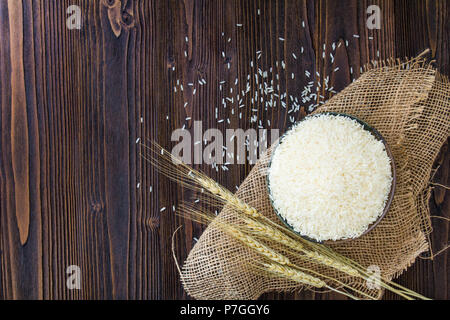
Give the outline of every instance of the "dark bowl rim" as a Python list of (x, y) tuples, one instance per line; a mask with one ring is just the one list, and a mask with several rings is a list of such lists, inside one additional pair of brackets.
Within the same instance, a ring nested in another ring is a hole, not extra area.
[[(337, 243), (346, 242), (358, 239), (365, 235), (374, 229), (385, 216), (389, 210), (395, 193), (396, 185), (396, 168), (394, 158), (388, 144), (382, 135), (373, 127), (364, 121), (354, 116), (345, 113), (331, 112), (320, 112), (305, 116), (305, 117), (291, 125), (279, 139), (272, 151), (268, 165), (268, 169), (266, 177), (266, 181), (269, 198), (272, 208), (279, 219), (293, 232), (304, 239), (317, 243)], [(288, 223), (286, 219), (279, 214), (274, 204), (270, 187), (269, 172), (275, 151), (279, 144), (281, 144), (283, 139), (290, 130), (301, 122), (312, 117), (320, 116), (321, 115), (330, 115), (347, 117), (354, 120), (363, 125), (364, 130), (368, 131), (375, 136), (376, 139), (383, 142), (386, 151), (390, 159), (392, 176), (392, 180), (390, 192), (383, 211), (376, 221), (372, 222), (362, 234), (355, 238), (346, 238), (335, 240), (328, 240), (320, 241), (301, 234), (297, 231)]]

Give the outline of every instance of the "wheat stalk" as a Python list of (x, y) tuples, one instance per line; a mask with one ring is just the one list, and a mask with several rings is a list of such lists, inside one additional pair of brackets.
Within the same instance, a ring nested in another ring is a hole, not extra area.
[(346, 265), (328, 257), (318, 253), (314, 251), (307, 250), (300, 242), (294, 240), (288, 236), (284, 233), (270, 226), (260, 222), (248, 219), (245, 219), (247, 226), (261, 236), (265, 236), (294, 250), (301, 252), (311, 259), (317, 262), (326, 266), (334, 268), (347, 274), (353, 276), (358, 277), (360, 276), (359, 272), (350, 266)]
[(282, 265), (286, 265), (290, 264), (290, 260), (286, 257), (280, 254), (266, 246), (260, 242), (251, 237), (247, 235), (235, 228), (228, 225), (222, 229), (227, 233), (243, 243), (254, 250), (258, 253), (267, 258)]
[(269, 273), (286, 278), (308, 285), (318, 288), (322, 288), (326, 286), (326, 283), (320, 279), (307, 274), (301, 271), (296, 270), (293, 268), (277, 264), (271, 263), (263, 264), (263, 266)]
[(144, 158), (150, 162), (161, 172), (169, 178), (182, 185), (194, 190), (202, 192), (207, 191), (214, 198), (221, 201), (224, 204), (232, 206), (238, 210), (254, 218), (259, 218), (264, 217), (259, 214), (257, 210), (246, 203), (237, 197), (231, 192), (209, 177), (202, 173), (188, 166), (175, 157), (169, 152), (157, 144), (153, 142), (150, 147), (143, 145), (149, 154), (147, 155), (141, 154)]
[[(253, 220), (249, 227), (256, 225), (255, 229), (263, 235), (270, 236), (275, 233), (278, 235), (272, 239), (278, 241), (282, 236), (284, 239), (278, 242), (284, 244), (293, 249), (301, 252), (311, 259), (324, 265), (336, 269), (349, 275), (361, 278), (365, 280), (369, 279), (372, 276), (361, 266), (352, 260), (342, 256), (329, 248), (321, 244), (315, 244), (294, 234), (302, 243), (301, 243), (294, 240), (286, 235), (281, 231), (275, 230), (269, 226)], [(380, 279), (379, 283), (381, 287), (397, 294), (409, 300), (413, 297), (426, 300), (430, 300), (429, 299), (409, 289), (403, 287), (391, 281), (383, 281)], [(316, 251), (307, 250), (302, 244), (303, 243), (317, 249)], [(292, 230), (286, 229), (289, 233)], [(400, 290), (394, 288), (394, 286), (400, 289)], [(288, 242), (286, 238), (290, 239)]]
[[(277, 225), (275, 226), (286, 232), (295, 236), (303, 244), (316, 248), (320, 252), (306, 250), (301, 247), (299, 242), (297, 242), (299, 246), (298, 249), (305, 253), (310, 258), (327, 266), (334, 268), (347, 274), (367, 280), (371, 277), (364, 268), (352, 260), (339, 254), (327, 247), (321, 244), (315, 244), (297, 235), (289, 229), (283, 226)], [(411, 297), (415, 297), (420, 299), (429, 300), (428, 298), (393, 282), (388, 280), (383, 282), (380, 278), (380, 286), (405, 298), (411, 301)], [(257, 211), (253, 215), (259, 218), (263, 217), (272, 222), (272, 221), (264, 216), (261, 216)], [(247, 215), (249, 214), (245, 211), (243, 207), (237, 208)], [(296, 247), (291, 244), (290, 247), (294, 248)], [(395, 287), (399, 288), (400, 290), (393, 288)], [(273, 239), (277, 241), (277, 238)]]
[(249, 229), (254, 231), (257, 234), (268, 237), (272, 240), (274, 240), (290, 248), (297, 250), (301, 250), (304, 248), (302, 244), (294, 240), (277, 229), (270, 226), (261, 222), (250, 219), (243, 219)]
[[(207, 191), (213, 198), (218, 200), (227, 205), (231, 206), (244, 215), (256, 219), (260, 219), (278, 229), (282, 233), (291, 234), (297, 241), (292, 239), (288, 240), (279, 236), (282, 234), (270, 230), (271, 233), (276, 235), (275, 241), (283, 241), (291, 246), (296, 242), (297, 247), (300, 243), (309, 248), (315, 249), (315, 251), (305, 250), (305, 255), (314, 260), (323, 264), (337, 269), (350, 275), (356, 276), (367, 280), (370, 276), (365, 269), (356, 262), (348, 258), (343, 256), (322, 244), (317, 244), (300, 237), (291, 230), (274, 222), (265, 216), (260, 214), (257, 209), (249, 205), (224, 187), (202, 173), (191, 168), (173, 156), (166, 150), (153, 142), (150, 147), (143, 145), (150, 153), (150, 157), (142, 156), (150, 162), (164, 174), (169, 178), (188, 188), (202, 192)], [(380, 281), (380, 285), (384, 288), (393, 292), (407, 299), (411, 299), (412, 296), (422, 299), (429, 299), (425, 297), (399, 285), (389, 280), (384, 281)], [(400, 288), (400, 290), (393, 288), (393, 286)], [(262, 244), (258, 243), (262, 246), (271, 250)], [(279, 254), (273, 252), (275, 257)], [(262, 252), (270, 252), (262, 250)]]
[[(336, 292), (344, 295), (355, 300), (359, 299), (353, 295), (341, 290), (332, 287), (328, 285), (322, 280), (291, 267), (283, 266), (271, 263), (269, 264), (262, 264), (266, 272), (270, 274), (300, 283), (318, 288), (326, 288)], [(369, 298), (373, 298), (369, 296)]]
[[(237, 224), (229, 221), (225, 221), (220, 217), (216, 217), (211, 214), (206, 213), (186, 205), (182, 205), (182, 211), (185, 215), (183, 215), (197, 222), (202, 223), (214, 221), (215, 227), (219, 227), (223, 231), (234, 237), (250, 249), (256, 250), (257, 253), (274, 262), (280, 263), (284, 266), (293, 268), (298, 271), (306, 271), (334, 282), (355, 292), (369, 299), (374, 299), (373, 297), (357, 289), (338, 280), (315, 271), (301, 267), (290, 262), (290, 260), (281, 254), (279, 254), (274, 250), (262, 244), (255, 239), (245, 234), (248, 230), (246, 225)], [(269, 237), (271, 241), (273, 236), (282, 236), (278, 230), (269, 228), (272, 232)], [(289, 241), (286, 244), (295, 246), (295, 240), (283, 239), (287, 237), (280, 237), (280, 241)], [(328, 288), (353, 298), (354, 297), (344, 292), (337, 291), (329, 286)], [(235, 228), (241, 228), (241, 232)]]
[(226, 204), (231, 205), (236, 208), (243, 212), (247, 215), (254, 218), (260, 218), (261, 216), (256, 209), (250, 206), (237, 197), (229, 191), (221, 186), (216, 182), (209, 178), (203, 177), (201, 173), (197, 172), (191, 172), (191, 175), (194, 180), (213, 195), (225, 201)]

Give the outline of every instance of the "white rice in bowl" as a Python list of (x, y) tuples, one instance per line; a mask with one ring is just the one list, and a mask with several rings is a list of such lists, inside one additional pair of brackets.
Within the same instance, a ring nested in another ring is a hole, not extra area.
[(383, 212), (390, 193), (392, 179), (391, 163), (383, 142), (378, 140), (357, 121), (342, 115), (321, 114), (307, 118), (297, 124), (285, 134), (274, 152), (268, 174), (270, 195), (275, 209), (297, 233), (319, 241), (348, 239), (360, 236)]

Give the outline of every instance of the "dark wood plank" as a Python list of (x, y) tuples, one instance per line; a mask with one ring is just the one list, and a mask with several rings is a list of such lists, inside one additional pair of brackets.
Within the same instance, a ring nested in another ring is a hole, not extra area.
[[(194, 120), (201, 120), (204, 131), (209, 128), (258, 128), (259, 124), (250, 121), (251, 114), (257, 114), (265, 127), (287, 130), (290, 115), (300, 120), (308, 111), (307, 104), (294, 114), (288, 114), (283, 107), (252, 113), (250, 95), (246, 96), (241, 111), (220, 108), (225, 93), (219, 90), (218, 81), (226, 81), (222, 90), (229, 92), (231, 82), (245, 83), (247, 74), (251, 73), (250, 61), (260, 68), (274, 67), (277, 61), (286, 61), (286, 71), (280, 73), (280, 87), (290, 95), (298, 96), (310, 79), (304, 76), (305, 69), (329, 79), (329, 85), (339, 92), (360, 75), (360, 68), (373, 59), (414, 56), (429, 47), (437, 68), (445, 75), (450, 75), (448, 17), (450, 13), (449, 1), (401, 0), (286, 1), (238, 0), (200, 1), (75, 0), (49, 1), (13, 0), (0, 2), (0, 299), (22, 298), (27, 299), (189, 299), (181, 286), (171, 252), (171, 236), (178, 225), (184, 225), (176, 238), (176, 254), (180, 262), (184, 260), (202, 231), (201, 227), (175, 215), (172, 207), (187, 199), (195, 199), (196, 195), (175, 185), (159, 175), (140, 155), (141, 147), (135, 141), (153, 139), (167, 147), (172, 147), (171, 133), (182, 126), (193, 133)], [(420, 259), (398, 279), (400, 283), (432, 298), (449, 299), (449, 254), (444, 252), (432, 261)], [(216, 170), (207, 165), (195, 165), (233, 191), (250, 171), (251, 165), (229, 165), (230, 171)], [(449, 217), (449, 192), (435, 185), (430, 203), (432, 215)], [(450, 184), (450, 159), (447, 143), (436, 161), (437, 172), (434, 181), (445, 186)], [(434, 253), (448, 244), (449, 222), (434, 217), (432, 239)], [(319, 294), (303, 291), (290, 294), (266, 293), (261, 299), (342, 299), (336, 294)], [(366, 26), (366, 7), (376, 3), (382, 10), (382, 30), (368, 30)], [(69, 30), (66, 26), (66, 7), (79, 4), (82, 14), (81, 30)], [(81, 290), (68, 290), (66, 268), (71, 265), (79, 265), (82, 272)], [(322, 88), (320, 92), (326, 99), (331, 94)], [(198, 79), (206, 79), (207, 85), (199, 86)], [(384, 298), (397, 298), (389, 293)]]

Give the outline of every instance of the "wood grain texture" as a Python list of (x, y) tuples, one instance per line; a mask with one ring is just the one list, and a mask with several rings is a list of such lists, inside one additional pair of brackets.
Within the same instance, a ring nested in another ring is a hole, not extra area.
[[(172, 206), (184, 200), (195, 199), (196, 195), (175, 185), (159, 175), (140, 155), (138, 140), (153, 139), (170, 149), (172, 131), (185, 125), (192, 132), (194, 120), (202, 120), (203, 128), (257, 128), (258, 123), (251, 123), (250, 96), (246, 97), (241, 119), (229, 109), (220, 108), (222, 95), (217, 82), (225, 80), (224, 90), (238, 78), (239, 83), (245, 83), (251, 59), (264, 69), (283, 59), (287, 69), (280, 80), (281, 86), (288, 94), (299, 95), (309, 80), (304, 75), (305, 69), (324, 78), (330, 74), (329, 86), (341, 90), (360, 74), (360, 67), (373, 59), (414, 56), (428, 47), (439, 71), (449, 76), (450, 4), (445, 0), (252, 1), (240, 0), (199, 1), (65, 0), (8, 0), (0, 3), (0, 299), (188, 299), (181, 286), (171, 252), (171, 236), (178, 225), (184, 226), (176, 238), (177, 258), (183, 261), (203, 228), (173, 214)], [(399, 283), (432, 298), (448, 299), (450, 293), (449, 254), (445, 251), (432, 261), (420, 259), (398, 279)], [(215, 170), (206, 165), (196, 165), (210, 176), (234, 190), (250, 171), (251, 165), (231, 165), (229, 171)], [(286, 130), (291, 115), (299, 119), (308, 113), (306, 105), (293, 115), (281, 107), (257, 112), (265, 127)], [(448, 217), (450, 206), (449, 191), (435, 185), (430, 203), (432, 215)], [(450, 185), (450, 158), (447, 143), (436, 160), (434, 182), (444, 185)], [(433, 218), (434, 231), (431, 236), (434, 253), (448, 244), (450, 228), (445, 220)], [(306, 291), (291, 294), (275, 293), (265, 294), (261, 299), (342, 299), (336, 294), (317, 294)], [(382, 11), (382, 29), (369, 31), (366, 26), (366, 8), (371, 4), (378, 4)], [(67, 6), (80, 5), (82, 15), (80, 31), (66, 28)], [(71, 265), (81, 266), (81, 290), (68, 290), (66, 268)], [(300, 55), (302, 46), (304, 51), (299, 60), (293, 60), (292, 51)], [(231, 119), (220, 123), (214, 117), (217, 106), (219, 119)], [(205, 79), (208, 84), (200, 86), (198, 79)], [(334, 52), (331, 43), (341, 44)], [(322, 58), (324, 42), (327, 59)], [(384, 299), (397, 298), (388, 293)], [(329, 92), (321, 91), (326, 98)]]
[(10, 44), (11, 64), (11, 158), (14, 179), (15, 209), (21, 244), (24, 245), (28, 237), (30, 216), (29, 199), (29, 187), (28, 140), (27, 105), (25, 99), (25, 85), (23, 59), (23, 16), (22, 3), (19, 1), (8, 1), (9, 15)]

